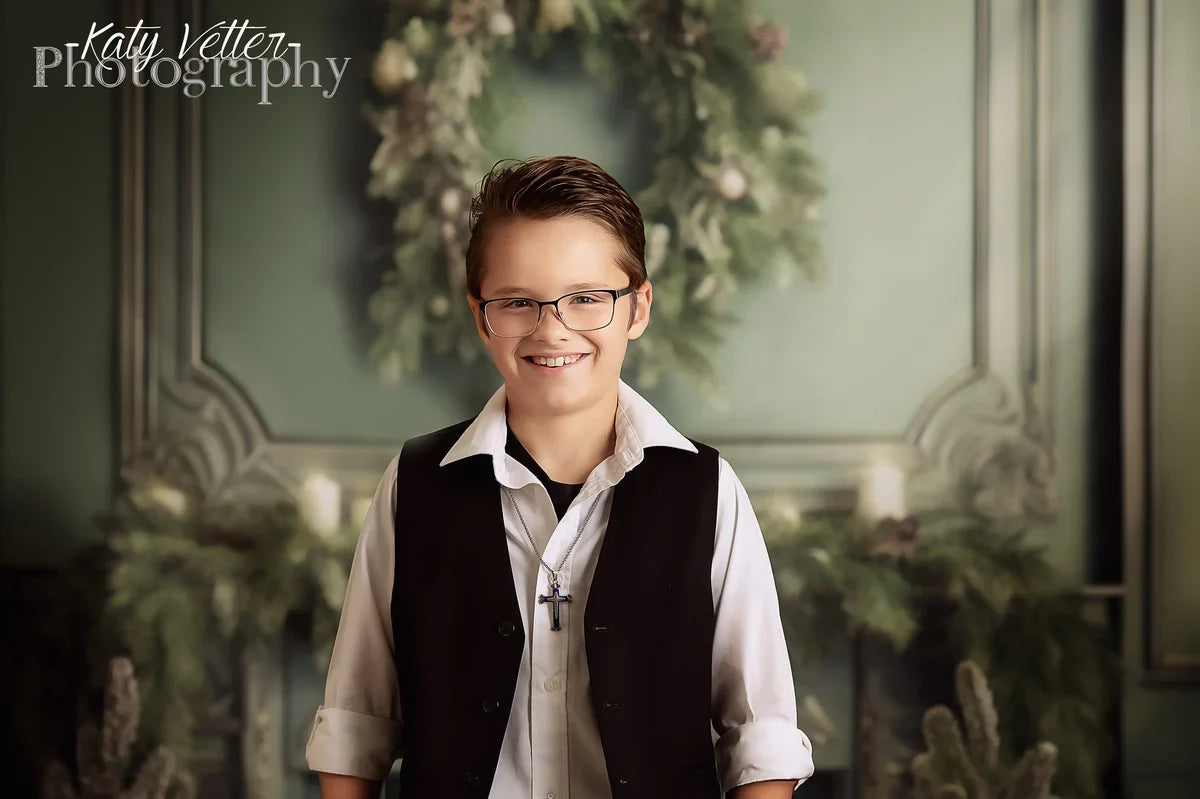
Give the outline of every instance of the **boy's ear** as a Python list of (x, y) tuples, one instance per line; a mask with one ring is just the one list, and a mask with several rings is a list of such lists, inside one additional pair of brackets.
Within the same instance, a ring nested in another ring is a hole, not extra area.
[(652, 283), (647, 279), (631, 296), (631, 319), (627, 336), (629, 340), (634, 340), (640, 337), (648, 325), (652, 300)]
[(486, 348), (490, 349), (491, 339), (481, 312), (478, 299), (468, 292), (466, 296), (475, 324), (477, 333)]

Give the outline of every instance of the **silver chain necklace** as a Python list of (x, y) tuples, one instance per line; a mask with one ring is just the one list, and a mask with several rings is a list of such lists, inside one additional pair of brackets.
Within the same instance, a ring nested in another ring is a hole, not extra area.
[(552, 603), (552, 630), (560, 630), (560, 603), (571, 601), (571, 594), (561, 595), (560, 590), (559, 574), (585, 529), (603, 493), (598, 493), (590, 507), (574, 538), (570, 543), (556, 569), (550, 567), (543, 558), (525, 522), (511, 490), (505, 485), (505, 490), (529, 541), (539, 560), (548, 573), (550, 590), (550, 595), (538, 595), (538, 604)]

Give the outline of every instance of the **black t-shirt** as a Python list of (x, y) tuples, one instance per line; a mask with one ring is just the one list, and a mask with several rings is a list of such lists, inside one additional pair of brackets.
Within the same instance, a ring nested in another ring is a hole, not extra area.
[(509, 426), (507, 430), (506, 452), (528, 468), (542, 483), (546, 487), (555, 509), (558, 518), (561, 519), (570, 505), (581, 489), (583, 484), (569, 484), (552, 481), (532, 457), (514, 434)]

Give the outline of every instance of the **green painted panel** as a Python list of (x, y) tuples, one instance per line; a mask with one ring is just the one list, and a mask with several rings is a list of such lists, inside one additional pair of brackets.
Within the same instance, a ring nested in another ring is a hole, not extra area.
[(114, 365), (115, 237), (114, 105), (112, 93), (98, 86), (67, 88), (63, 71), (47, 72), (47, 87), (33, 88), (34, 46), (57, 46), (82, 38), (92, 21), (106, 19), (112, 4), (92, 1), (68, 4), (6, 3), (3, 10), (4, 107), (0, 252), (3, 261), (0, 370), (4, 515), (0, 540), (0, 564), (54, 562), (77, 546), (100, 537), (92, 517), (108, 507), (114, 473), (115, 373)]
[(1153, 594), (1158, 598), (1155, 609), (1159, 652), (1200, 658), (1200, 581), (1196, 577), (1200, 554), (1200, 406), (1200, 317), (1195, 311), (1200, 298), (1200, 142), (1197, 138), (1200, 119), (1200, 52), (1195, 45), (1200, 39), (1200, 4), (1180, 0), (1162, 3), (1162, 104), (1158, 201), (1154, 245), (1153, 276), (1156, 307), (1153, 345), (1156, 375), (1154, 413), (1155, 489), (1153, 502), (1155, 551)]

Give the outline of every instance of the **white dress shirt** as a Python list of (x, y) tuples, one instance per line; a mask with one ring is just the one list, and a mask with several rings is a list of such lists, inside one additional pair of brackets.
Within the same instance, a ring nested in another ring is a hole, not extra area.
[[(644, 447), (665, 446), (697, 451), (649, 402), (620, 380), (615, 426), (616, 450), (592, 471), (560, 521), (545, 488), (529, 470), (506, 452), (505, 388), (502, 384), (439, 464), (481, 453), (491, 455), (496, 482), (511, 489), (545, 561), (553, 567), (559, 563), (597, 494), (600, 502), (560, 573), (561, 592), (573, 597), (561, 610), (561, 631), (551, 631), (551, 607), (537, 604), (537, 593), (547, 593), (547, 577), (510, 502), (498, 486), (514, 583), (527, 638), (498, 764), (489, 795), (491, 799), (612, 799), (592, 700), (581, 618), (606, 528), (614, 486), (643, 459)], [(809, 738), (797, 727), (795, 690), (767, 548), (746, 491), (727, 461), (721, 457), (711, 582), (715, 622), (712, 657), (711, 719), (715, 732), (715, 753), (722, 790), (751, 782), (775, 779), (795, 780), (794, 789), (814, 772)], [(398, 455), (386, 467), (366, 517), (355, 554), (322, 702), (305, 749), (311, 770), (382, 780), (403, 751), (403, 726), (394, 655), (390, 606), (394, 573), (394, 505)]]

